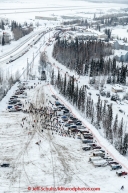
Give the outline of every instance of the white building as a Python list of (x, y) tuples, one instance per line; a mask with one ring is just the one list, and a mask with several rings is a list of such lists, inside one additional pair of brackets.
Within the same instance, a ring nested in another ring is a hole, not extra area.
[(35, 19), (42, 20), (57, 21), (57, 17), (47, 17), (39, 16), (35, 16)]
[(128, 51), (124, 50), (114, 50), (114, 56), (117, 61), (122, 62), (128, 62)]
[(121, 92), (123, 92), (123, 88), (119, 85), (115, 85), (117, 86), (112, 87), (112, 92), (116, 93)]

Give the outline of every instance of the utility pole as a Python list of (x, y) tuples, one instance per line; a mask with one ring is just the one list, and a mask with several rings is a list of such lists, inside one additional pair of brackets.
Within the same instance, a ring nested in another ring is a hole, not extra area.
[(50, 40), (50, 31), (49, 33), (49, 42)]
[(34, 66), (34, 51), (33, 54), (33, 60), (32, 69)]
[(29, 79), (28, 75), (29, 77), (29, 69), (28, 58), (27, 59), (27, 80)]

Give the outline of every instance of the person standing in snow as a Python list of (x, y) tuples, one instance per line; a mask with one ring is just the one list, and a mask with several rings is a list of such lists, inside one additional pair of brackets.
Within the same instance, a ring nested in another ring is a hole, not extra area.
[(121, 186), (121, 190), (124, 190), (124, 186)]

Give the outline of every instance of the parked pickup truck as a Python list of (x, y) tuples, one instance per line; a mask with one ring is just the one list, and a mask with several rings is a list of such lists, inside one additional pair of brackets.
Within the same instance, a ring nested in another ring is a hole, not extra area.
[(108, 164), (106, 160), (99, 160), (97, 161), (92, 161), (93, 165), (96, 167), (103, 167), (108, 165), (106, 164)]
[(99, 156), (97, 157), (93, 157), (93, 156), (89, 158), (89, 162), (101, 160), (102, 160), (104, 159)]

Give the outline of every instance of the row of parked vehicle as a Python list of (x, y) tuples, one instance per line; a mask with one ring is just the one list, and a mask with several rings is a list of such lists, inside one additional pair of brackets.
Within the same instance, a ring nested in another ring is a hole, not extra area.
[(19, 84), (18, 88), (15, 92), (15, 94), (11, 96), (9, 101), (8, 102), (8, 107), (7, 107), (9, 112), (15, 112), (23, 110), (22, 109), (23, 104), (22, 103), (20, 99), (21, 98), (27, 98), (27, 93), (25, 92), (26, 88), (25, 89), (24, 84)]
[[(82, 143), (85, 144), (83, 148), (81, 148), (85, 151), (92, 151), (92, 155), (90, 156), (89, 161), (91, 163), (96, 167), (101, 167), (109, 165), (111, 168), (111, 170), (115, 170), (122, 169), (122, 167), (119, 163), (115, 161), (109, 156), (108, 155), (96, 142), (96, 141), (93, 135), (87, 128), (83, 126), (81, 121), (73, 116), (69, 110), (62, 104), (60, 103), (56, 97), (56, 96), (53, 95), (53, 99), (54, 97), (56, 101), (55, 102), (56, 108), (53, 108), (56, 112), (58, 116), (60, 116), (63, 122), (65, 127), (67, 127), (69, 132), (77, 134), (77, 137), (82, 140)], [(116, 172), (116, 173), (118, 176), (127, 175), (127, 172), (121, 171), (120, 172)]]
[[(115, 170), (122, 169), (122, 166), (112, 158), (109, 156), (108, 155), (105, 151), (106, 150), (104, 150), (94, 142), (95, 138), (94, 140), (93, 135), (89, 132), (87, 133), (83, 133), (84, 140), (83, 138), (82, 142), (85, 144), (87, 144), (82, 148), (85, 152), (86, 151), (92, 150), (92, 154), (89, 158), (89, 162), (93, 164), (95, 167), (99, 167), (110, 166), (111, 170)], [(121, 172), (117, 172), (115, 173), (119, 176), (127, 175), (127, 172), (123, 171), (119, 171)]]

